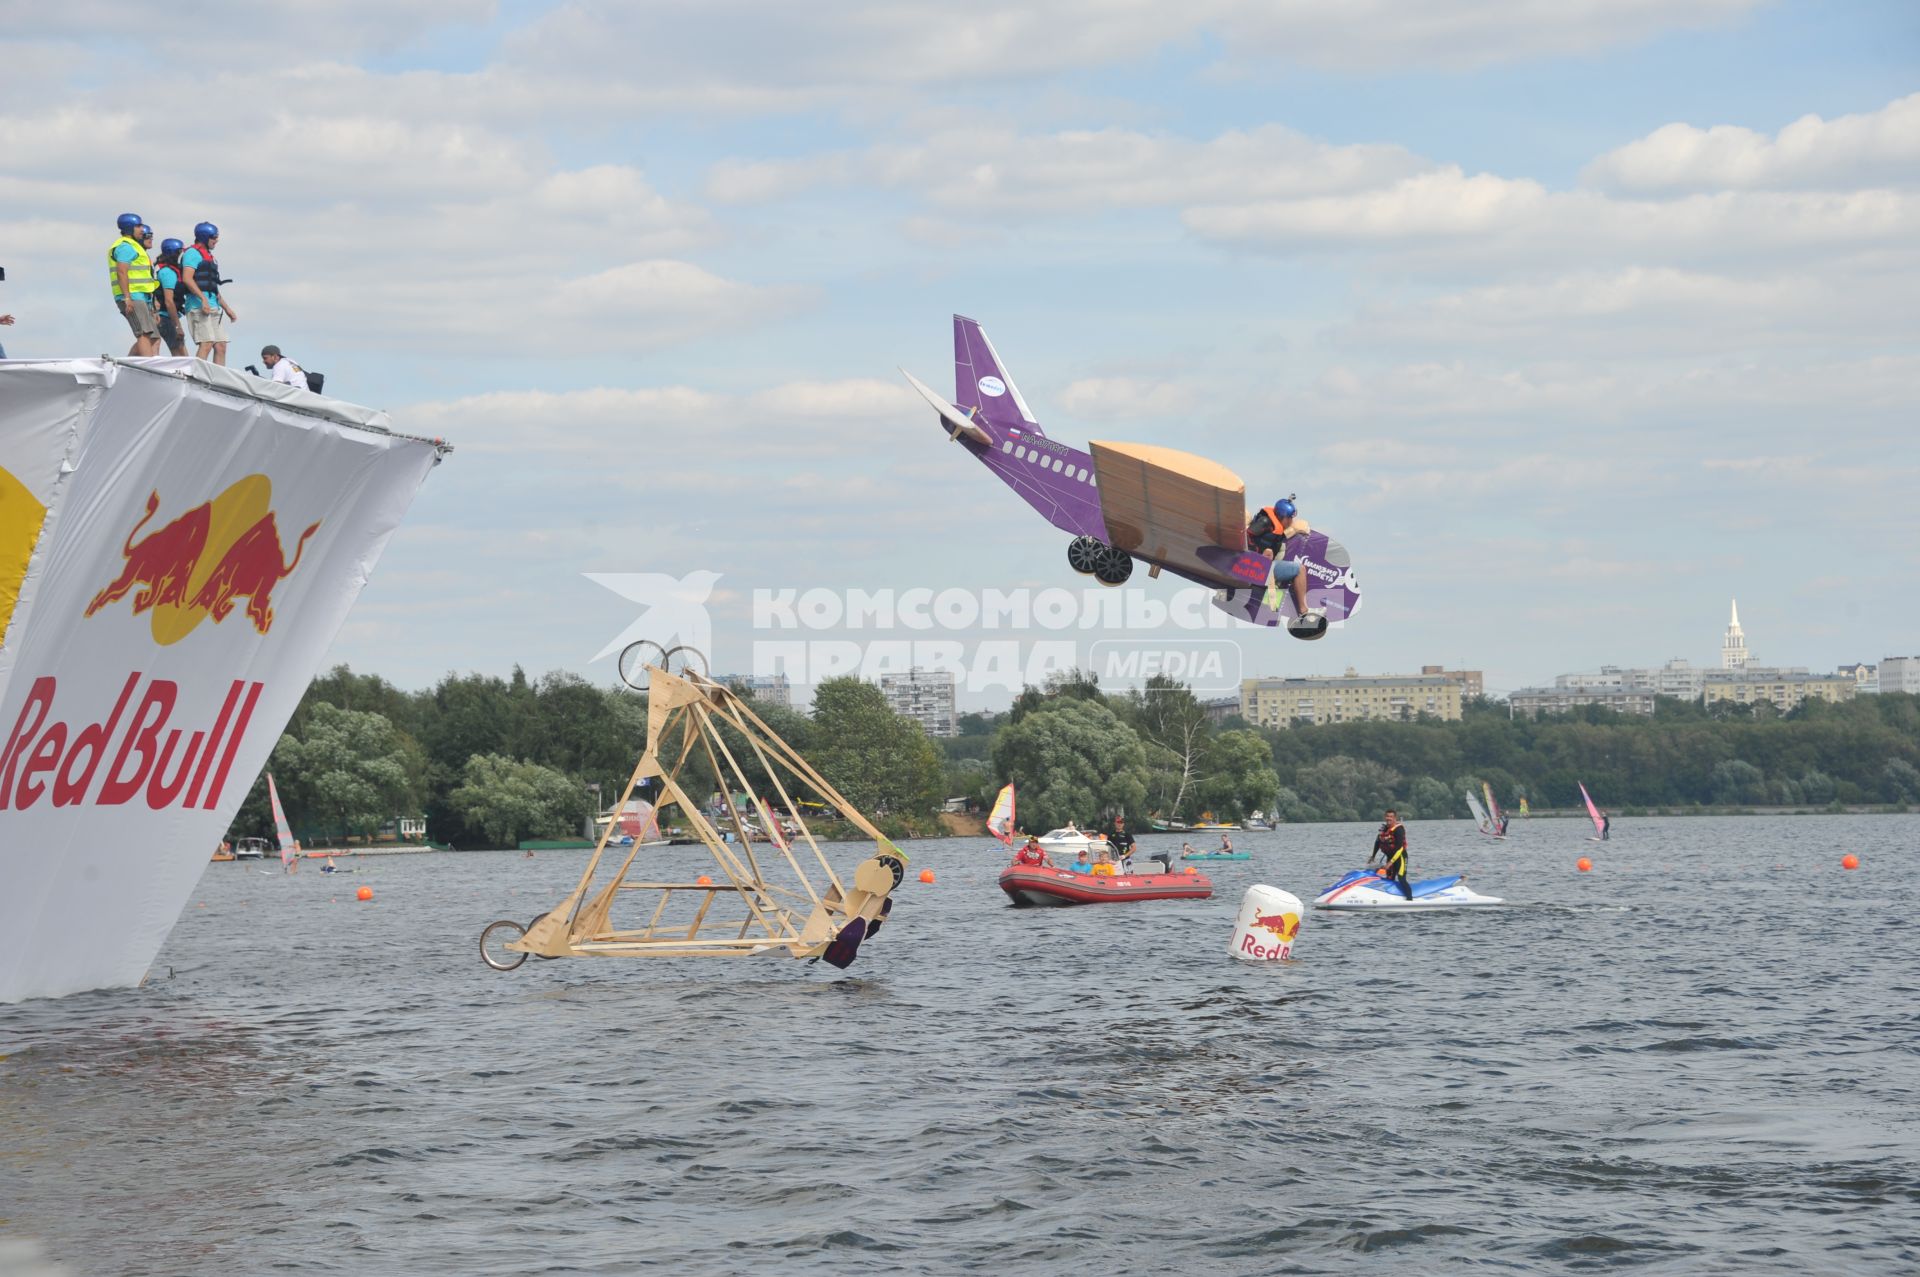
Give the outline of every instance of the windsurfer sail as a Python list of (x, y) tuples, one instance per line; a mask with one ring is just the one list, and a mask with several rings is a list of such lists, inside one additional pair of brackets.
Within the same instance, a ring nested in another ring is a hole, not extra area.
[(1608, 826), (1606, 820), (1581, 782), (1579, 788), (1596, 831), (1596, 840), (1604, 840), (1608, 834)]
[(1497, 837), (1498, 831), (1489, 813), (1482, 805), (1479, 797), (1469, 791), (1465, 793), (1465, 798), (1472, 814), (1478, 823), (1479, 832), (1485, 835)]
[(292, 833), (273, 780), (272, 773), (268, 774), (270, 804), (283, 867), (286, 873), (296, 872), (299, 860), (300, 848)]
[(988, 831), (1005, 844), (1011, 845), (1015, 818), (1015, 785), (1010, 782), (1000, 790), (986, 824)]
[(1501, 835), (1506, 833), (1508, 819), (1499, 807), (1488, 783), (1483, 781), (1482, 790), (1485, 800), (1492, 827), (1494, 833)]

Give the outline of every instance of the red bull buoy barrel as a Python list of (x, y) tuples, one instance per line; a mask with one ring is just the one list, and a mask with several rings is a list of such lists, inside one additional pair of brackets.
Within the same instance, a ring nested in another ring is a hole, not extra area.
[(1248, 889), (1241, 903), (1229, 950), (1234, 957), (1247, 961), (1271, 962), (1289, 959), (1304, 916), (1303, 904), (1295, 895), (1271, 886), (1256, 884)]

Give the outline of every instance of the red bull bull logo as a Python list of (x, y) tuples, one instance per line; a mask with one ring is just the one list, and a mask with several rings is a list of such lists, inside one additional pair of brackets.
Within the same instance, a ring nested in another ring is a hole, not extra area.
[(1300, 919), (1296, 913), (1281, 913), (1274, 915), (1256, 915), (1251, 925), (1255, 928), (1266, 930), (1282, 943), (1292, 941), (1298, 934)]
[[(1282, 960), (1290, 958), (1292, 945), (1300, 929), (1300, 916), (1290, 911), (1270, 915), (1256, 914), (1240, 931), (1238, 952), (1240, 956), (1267, 961)], [(1258, 933), (1264, 931), (1273, 938), (1273, 944), (1262, 943)]]
[(133, 614), (149, 613), (153, 640), (165, 646), (179, 641), (208, 618), (219, 624), (231, 614), (240, 598), (247, 599), (245, 613), (259, 635), (269, 632), (274, 616), (272, 589), (298, 567), (307, 540), (320, 528), (317, 520), (301, 532), (291, 560), (285, 560), (276, 517), (271, 507), (271, 481), (262, 473), (240, 478), (219, 495), (188, 510), (143, 536), (139, 535), (161, 508), (158, 491), (149, 494), (144, 515), (129, 532), (121, 549), (125, 563), (118, 577), (94, 596), (86, 610), (87, 617), (131, 594)]

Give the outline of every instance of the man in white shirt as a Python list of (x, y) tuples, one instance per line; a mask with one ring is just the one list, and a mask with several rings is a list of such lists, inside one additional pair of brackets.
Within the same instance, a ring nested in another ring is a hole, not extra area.
[(275, 345), (267, 345), (261, 352), (262, 360), (268, 367), (271, 380), (306, 390), (308, 386), (303, 370), (295, 363), (282, 355), (280, 349)]

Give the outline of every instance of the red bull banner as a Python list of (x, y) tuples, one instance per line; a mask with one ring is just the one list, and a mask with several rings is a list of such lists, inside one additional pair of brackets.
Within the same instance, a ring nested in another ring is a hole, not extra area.
[(84, 360), (0, 365), (0, 800), (0, 1003), (140, 982), (406, 509), (445, 446), (393, 433), (384, 415), (189, 360)]

